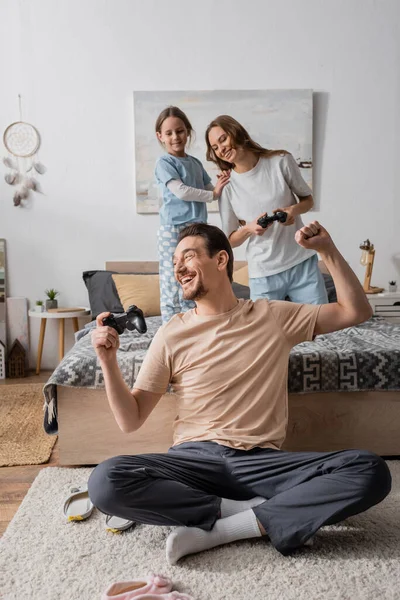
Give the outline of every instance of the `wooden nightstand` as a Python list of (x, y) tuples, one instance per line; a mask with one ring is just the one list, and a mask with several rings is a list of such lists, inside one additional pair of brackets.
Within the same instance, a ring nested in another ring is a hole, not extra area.
[(379, 316), (383, 317), (389, 321), (396, 323), (400, 323), (400, 292), (381, 292), (383, 293), (371, 294), (367, 294), (368, 300), (374, 311), (374, 316)]
[(37, 355), (36, 375), (40, 374), (41, 360), (47, 319), (59, 319), (59, 360), (61, 361), (64, 355), (64, 333), (65, 329), (64, 325), (66, 319), (71, 319), (73, 324), (73, 329), (75, 333), (79, 330), (78, 317), (86, 316), (90, 314), (90, 308), (58, 308), (43, 312), (37, 312), (33, 310), (29, 310), (28, 316), (41, 319), (40, 332)]

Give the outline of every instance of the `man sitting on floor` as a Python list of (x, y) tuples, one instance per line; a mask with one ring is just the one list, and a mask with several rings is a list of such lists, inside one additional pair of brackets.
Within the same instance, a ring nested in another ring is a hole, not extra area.
[(264, 536), (285, 556), (302, 545), (322, 526), (336, 523), (361, 512), (382, 501), (390, 491), (391, 479), (388, 467), (380, 457), (363, 449), (332, 452), (288, 452), (279, 450), (285, 438), (288, 418), (287, 387), (289, 351), (292, 347), (315, 336), (358, 324), (371, 317), (371, 309), (360, 283), (334, 244), (329, 233), (315, 221), (296, 232), (296, 240), (301, 246), (318, 251), (334, 279), (338, 302), (319, 306), (267, 300), (237, 300), (232, 289), (233, 255), (227, 236), (215, 226), (197, 223), (189, 225), (181, 232), (174, 260), (175, 275), (183, 289), (184, 297), (196, 301), (197, 308), (175, 316), (159, 329), (147, 353), (133, 390), (129, 390), (123, 380), (116, 358), (119, 341), (115, 329), (102, 326), (102, 318), (109, 313), (99, 314), (92, 338), (103, 372), (108, 400), (119, 427), (126, 433), (135, 431), (144, 423), (171, 383), (177, 398), (177, 417), (174, 423), (174, 444), (168, 453), (113, 457), (96, 467), (89, 480), (89, 494), (94, 504), (103, 512), (141, 523), (177, 527), (167, 538), (167, 558), (172, 565), (183, 556), (236, 540)]

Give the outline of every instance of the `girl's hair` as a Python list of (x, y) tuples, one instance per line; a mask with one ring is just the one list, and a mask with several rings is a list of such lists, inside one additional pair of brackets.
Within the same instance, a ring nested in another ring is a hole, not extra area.
[(186, 115), (182, 110), (177, 107), (173, 106), (169, 106), (161, 112), (156, 121), (155, 128), (156, 133), (161, 133), (162, 123), (169, 117), (175, 117), (181, 119), (187, 129), (189, 140), (192, 141), (192, 134), (194, 134), (194, 131), (190, 122)]
[(222, 170), (228, 170), (233, 168), (235, 164), (224, 161), (217, 157), (209, 141), (209, 132), (213, 127), (220, 126), (230, 137), (233, 148), (241, 147), (261, 157), (270, 157), (279, 154), (289, 154), (284, 150), (272, 150), (264, 148), (252, 139), (244, 127), (232, 117), (227, 115), (220, 115), (208, 125), (205, 135), (207, 148), (206, 159), (213, 162)]

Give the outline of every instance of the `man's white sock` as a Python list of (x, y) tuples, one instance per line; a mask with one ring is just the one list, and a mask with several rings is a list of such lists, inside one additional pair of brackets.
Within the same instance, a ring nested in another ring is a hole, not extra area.
[(237, 501), (225, 498), (221, 498), (221, 518), (225, 518), (244, 511), (259, 505), (266, 501), (266, 499), (262, 497), (256, 496), (249, 500), (243, 501)]
[(250, 508), (235, 515), (217, 520), (211, 531), (205, 531), (199, 528), (189, 527), (178, 527), (167, 537), (166, 548), (167, 559), (170, 564), (174, 564), (184, 555), (195, 553), (237, 540), (258, 537), (262, 536), (255, 514)]

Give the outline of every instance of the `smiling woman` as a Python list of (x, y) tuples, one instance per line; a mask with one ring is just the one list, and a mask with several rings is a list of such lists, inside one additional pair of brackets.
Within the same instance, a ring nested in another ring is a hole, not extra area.
[[(306, 249), (297, 244), (294, 237), (295, 232), (304, 226), (300, 216), (314, 206), (311, 190), (304, 180), (292, 155), (286, 151), (266, 149), (252, 139), (244, 127), (233, 118), (223, 114), (212, 121), (206, 131), (207, 159), (214, 162), (223, 170), (230, 173), (230, 185), (222, 190), (219, 205), (223, 229), (233, 248), (247, 242), (247, 259), (249, 266), (250, 286), (252, 299), (263, 298), (283, 300), (287, 297), (296, 302), (320, 304), (328, 301), (323, 280), (318, 268), (316, 253)], [(279, 211), (286, 213), (286, 221), (263, 226), (258, 222), (261, 216)]]

